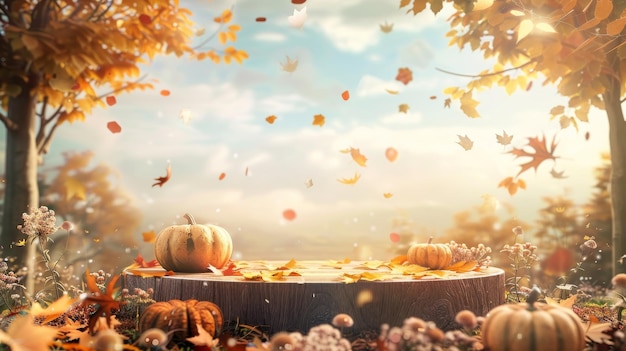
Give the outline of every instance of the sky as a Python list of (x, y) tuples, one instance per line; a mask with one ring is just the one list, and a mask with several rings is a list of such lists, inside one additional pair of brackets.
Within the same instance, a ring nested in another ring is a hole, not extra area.
[[(607, 123), (602, 111), (592, 110), (589, 123), (582, 123), (578, 132), (572, 128), (561, 130), (558, 122), (548, 119), (551, 106), (566, 103), (553, 87), (536, 82), (531, 90), (508, 95), (500, 88), (475, 94), (481, 118), (471, 119), (462, 114), (457, 100), (444, 109), (445, 87), (467, 84), (468, 79), (440, 72), (437, 68), (472, 75), (491, 66), (480, 54), (448, 46), (446, 18), (453, 12), (449, 7), (436, 16), (428, 12), (415, 16), (398, 7), (400, 0), (310, 0), (298, 6), (288, 0), (257, 1), (181, 0), (180, 4), (193, 10), (196, 24), (210, 34), (217, 26), (211, 19), (232, 6), (233, 22), (241, 26), (235, 46), (250, 54), (243, 64), (217, 65), (208, 60), (196, 62), (187, 58), (159, 57), (143, 68), (149, 80), (156, 79), (155, 90), (119, 95), (115, 106), (96, 110), (84, 121), (61, 127), (45, 160), (48, 165), (60, 163), (64, 152), (93, 150), (95, 163), (105, 163), (119, 172), (116, 182), (133, 196), (136, 206), (144, 212), (141, 231), (160, 230), (169, 225), (184, 223), (183, 214), (187, 212), (204, 222), (221, 225), (230, 232), (235, 244), (235, 259), (338, 259), (348, 256), (360, 259), (387, 259), (393, 217), (405, 216), (434, 237), (452, 225), (453, 214), (481, 204), (485, 195), (514, 206), (521, 221), (533, 222), (543, 196), (558, 196), (566, 191), (579, 204), (589, 199), (594, 181), (592, 169), (600, 164), (600, 153), (608, 150)], [(528, 138), (544, 134), (549, 138), (556, 134), (558, 159), (522, 175), (529, 187), (512, 197), (496, 184), (519, 171), (519, 162), (505, 151), (523, 146)], [(301, 29), (290, 27), (288, 17), (306, 6), (307, 19)], [(363, 168), (341, 150), (356, 148), (369, 159)], [(400, 67), (413, 71), (413, 81), (406, 85), (394, 80)], [(152, 187), (155, 178), (163, 176), (169, 162), (173, 177), (162, 187)], [(513, 134), (511, 146), (497, 144), (496, 134)], [(459, 134), (475, 141), (468, 152), (457, 143)], [(293, 73), (281, 69), (287, 58), (299, 61)], [(122, 133), (112, 134), (105, 125), (112, 120), (121, 124)], [(361, 177), (355, 185), (340, 184), (338, 178), (350, 178), (357, 172)], [(394, 163), (385, 158), (385, 150), (392, 146), (399, 154)], [(558, 180), (549, 175), (553, 166), (568, 177)], [(324, 126), (312, 125), (313, 115), (325, 115)], [(295, 210), (296, 218), (289, 221), (282, 216), (285, 209)], [(382, 33), (379, 24), (394, 24), (391, 33)], [(399, 113), (399, 104), (409, 104), (409, 113)], [(187, 124), (180, 116), (184, 110), (192, 115)], [(346, 102), (340, 95), (347, 89), (351, 96)], [(168, 89), (172, 95), (163, 98), (159, 90)], [(265, 120), (270, 114), (277, 117), (272, 125)], [(255, 22), (256, 17), (267, 17), (267, 22)], [(149, 253), (150, 245), (144, 244), (143, 250)], [(209, 46), (221, 48), (215, 40)], [(395, 96), (386, 89), (399, 91)]]

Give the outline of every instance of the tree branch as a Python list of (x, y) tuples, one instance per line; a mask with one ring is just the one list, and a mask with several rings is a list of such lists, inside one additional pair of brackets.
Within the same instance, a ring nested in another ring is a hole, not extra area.
[(40, 123), (38, 132), (36, 138), (36, 142), (37, 148), (39, 148), (45, 136), (45, 129), (47, 125), (46, 118), (46, 111), (48, 104), (48, 96), (46, 95), (43, 100), (39, 115)]
[(114, 94), (128, 88), (131, 84), (135, 84), (138, 83), (143, 80), (147, 77), (147, 74), (145, 74), (133, 82), (124, 85), (118, 88), (106, 93), (99, 95), (95, 97), (92, 97), (92, 99), (97, 100), (99, 100), (109, 95)]
[(50, 146), (52, 140), (56, 130), (60, 124), (58, 120), (57, 120), (47, 134), (43, 142), (40, 146), (38, 144), (38, 150), (37, 148), (38, 155), (40, 155), (47, 154), (49, 150)]
[(457, 73), (455, 72), (449, 71), (439, 68), (436, 67), (435, 69), (441, 72), (452, 75), (461, 77), (476, 78), (486, 77), (491, 76), (503, 74), (507, 72), (520, 69), (530, 64), (536, 62), (533, 60), (531, 60), (519, 66), (509, 68), (499, 71), (483, 74), (474, 75)]
[(5, 125), (8, 130), (13, 131), (17, 130), (19, 127), (19, 125), (13, 121), (9, 119), (6, 115), (1, 112), (0, 113), (0, 121)]

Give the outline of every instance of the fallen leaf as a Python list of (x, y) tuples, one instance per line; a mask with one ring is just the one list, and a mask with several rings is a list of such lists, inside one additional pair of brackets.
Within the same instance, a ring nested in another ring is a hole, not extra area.
[(191, 337), (185, 339), (194, 345), (199, 346), (208, 346), (210, 350), (214, 347), (216, 347), (219, 342), (219, 339), (213, 339), (212, 335), (205, 330), (201, 324), (196, 324), (196, 328), (198, 332), (198, 335)]
[(336, 179), (341, 183), (349, 185), (353, 185), (357, 183), (360, 178), (360, 176), (359, 174), (355, 172), (355, 175), (351, 178), (344, 178)]
[(465, 136), (457, 135), (459, 139), (459, 140), (457, 143), (467, 151), (471, 150), (473, 146), (473, 142), (466, 134)]
[(125, 270), (126, 274), (127, 273), (144, 278), (159, 277), (170, 276), (175, 275), (175, 272), (171, 271), (172, 270), (167, 271), (163, 270), (153, 271), (148, 271), (136, 269)]
[(132, 264), (124, 268), (123, 271), (140, 268), (149, 268), (156, 267), (160, 266), (160, 265), (156, 259), (147, 262), (139, 252), (136, 257), (134, 259)]
[(577, 294), (574, 294), (569, 297), (565, 299), (561, 299), (558, 301), (550, 297), (546, 296), (545, 299), (547, 304), (551, 305), (555, 305), (566, 308), (571, 309), (572, 309), (576, 301), (578, 296)]
[(301, 29), (305, 22), (307, 17), (306, 8), (306, 6), (300, 10), (294, 9), (293, 11), (293, 15), (288, 17), (288, 22), (290, 26), (297, 29)]
[(152, 243), (155, 241), (156, 237), (156, 233), (152, 230), (147, 232), (142, 232), (142, 237), (144, 242), (151, 243)]
[(405, 103), (398, 105), (398, 109), (400, 113), (408, 113), (409, 107), (409, 105)]
[(105, 100), (108, 105), (111, 106), (115, 105), (117, 101), (115, 96), (107, 96)]
[(508, 145), (511, 143), (513, 136), (514, 135), (508, 135), (504, 129), (502, 135), (500, 135), (496, 134), (496, 138), (498, 143), (504, 146)]
[(282, 70), (290, 73), (295, 71), (297, 69), (298, 63), (298, 59), (292, 60), (287, 55), (286, 60), (288, 60), (284, 63), (280, 63)]
[(156, 182), (151, 186), (153, 187), (158, 185), (160, 187), (166, 183), (171, 177), (172, 172), (171, 168), (171, 164), (168, 163), (167, 167), (166, 168), (166, 175), (163, 177), (159, 177), (155, 178)]
[(371, 261), (367, 261), (363, 262), (360, 264), (355, 266), (354, 269), (378, 270), (381, 267), (386, 266), (386, 262), (379, 260), (373, 260)]
[(346, 91), (342, 92), (341, 96), (344, 101), (345, 101), (349, 100), (350, 96), (350, 94), (348, 90), (344, 90)]
[(326, 266), (331, 267), (337, 269), (341, 269), (346, 265), (350, 263), (351, 263), (351, 259), (347, 258), (346, 258), (342, 260), (329, 260), (322, 264), (322, 266)]
[(49, 344), (54, 340), (58, 332), (57, 328), (35, 324), (34, 320), (34, 316), (30, 314), (19, 315), (10, 323), (5, 331), (0, 330), (0, 342), (10, 347), (11, 351), (46, 351), (50, 350)]
[(611, 323), (605, 322), (607, 323), (599, 323), (596, 317), (596, 321), (590, 320), (585, 327), (585, 336), (590, 340), (596, 344), (599, 345), (612, 343), (610, 335), (604, 332), (610, 331), (612, 327)]
[(410, 69), (405, 67), (406, 68), (399, 68), (398, 71), (397, 75), (395, 79), (400, 82), (406, 85), (410, 83), (413, 79), (412, 72)]
[(350, 154), (352, 158), (359, 166), (366, 167), (367, 157), (360, 153), (360, 149), (350, 148)]
[(34, 316), (39, 318), (43, 317), (41, 323), (46, 324), (64, 314), (74, 303), (78, 301), (78, 298), (73, 298), (68, 295), (63, 295), (44, 308), (39, 302), (35, 302), (31, 305), (30, 314)]
[(385, 193), (383, 194), (384, 198), (388, 199), (392, 197), (394, 195), (391, 193)]
[(385, 156), (389, 162), (393, 162), (397, 159), (398, 155), (398, 151), (394, 148), (392, 147), (388, 147), (385, 152)]
[(312, 125), (317, 125), (321, 127), (325, 124), (325, 117), (321, 114), (316, 114), (318, 115), (314, 115), (314, 119), (313, 120)]
[(390, 24), (385, 21), (385, 23), (381, 24), (379, 24), (380, 30), (384, 33), (388, 34), (389, 33), (393, 30), (393, 23)]
[(476, 269), (477, 265), (477, 261), (459, 261), (449, 266), (444, 269), (447, 270), (453, 271), (457, 273), (461, 273), (470, 272)]
[(115, 121), (111, 121), (107, 123), (107, 128), (112, 134), (120, 133), (122, 129), (120, 125), (116, 122)]

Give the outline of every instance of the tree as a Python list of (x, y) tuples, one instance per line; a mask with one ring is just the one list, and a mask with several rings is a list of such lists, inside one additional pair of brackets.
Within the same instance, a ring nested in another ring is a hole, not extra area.
[[(57, 129), (61, 125), (83, 120), (96, 107), (106, 107), (103, 97), (109, 105), (115, 104), (115, 94), (154, 87), (149, 83), (142, 83), (140, 79), (134, 80), (140, 73), (140, 65), (161, 54), (187, 55), (195, 59), (210, 59), (215, 63), (236, 61), (240, 63), (247, 58), (247, 54), (230, 46), (221, 51), (214, 49), (202, 50), (197, 46), (192, 46), (193, 26), (190, 10), (180, 7), (177, 0), (157, 0), (151, 1), (129, 0), (120, 1), (106, 0), (83, 1), (61, 0), (8, 0), (0, 2), (0, 118), (7, 129), (5, 170), (6, 176), (5, 209), (2, 221), (0, 244), (7, 249), (21, 237), (16, 227), (21, 221), (21, 215), (29, 209), (38, 207), (39, 191), (37, 184), (37, 175), (42, 156), (47, 153)], [(216, 33), (222, 44), (236, 40), (237, 25), (223, 26), (232, 19), (232, 11), (226, 10), (214, 20), (220, 25)]]
[(626, 30), (626, 1), (598, 0), (523, 0), (503, 1), (481, 0), (400, 0), (400, 8), (412, 5), (408, 11), (417, 14), (425, 10), (428, 3), (432, 12), (436, 14), (443, 8), (444, 3), (452, 3), (456, 12), (448, 18), (451, 29), (447, 35), (450, 39), (450, 45), (482, 52), (484, 57), (495, 61), (492, 68), (471, 77), (470, 81), (465, 88), (450, 88), (445, 91), (459, 101), (462, 111), (471, 118), (480, 117), (476, 107), (479, 103), (473, 97), (473, 92), (496, 85), (503, 86), (510, 95), (518, 89), (530, 89), (533, 81), (543, 78), (543, 84), (556, 84), (557, 92), (567, 99), (567, 105), (554, 106), (549, 115), (569, 124), (588, 121), (588, 114), (591, 107), (605, 110), (609, 124), (609, 140), (612, 170), (610, 183), (612, 212), (612, 242), (613, 274), (626, 271), (626, 265), (617, 265), (618, 259), (626, 253), (626, 141), (626, 124), (622, 108), (626, 70)]

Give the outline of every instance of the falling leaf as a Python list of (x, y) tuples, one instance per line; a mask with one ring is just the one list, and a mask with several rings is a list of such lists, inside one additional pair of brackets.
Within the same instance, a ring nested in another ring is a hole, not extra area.
[(167, 167), (166, 168), (166, 175), (163, 177), (159, 177), (155, 178), (156, 181), (157, 182), (152, 185), (152, 187), (159, 185), (157, 186), (161, 187), (170, 179), (172, 172), (171, 168), (171, 164), (168, 163)]
[(15, 246), (20, 247), (22, 247), (26, 245), (26, 239), (20, 239), (15, 245)]
[(190, 110), (186, 109), (182, 109), (179, 115), (179, 116), (183, 121), (185, 125), (188, 125), (191, 118), (192, 118), (192, 114)]
[(11, 351), (46, 351), (50, 350), (49, 344), (53, 341), (58, 332), (57, 328), (39, 325), (34, 322), (34, 316), (30, 314), (19, 315), (10, 323), (5, 331), (0, 330), (0, 342), (10, 347)]
[(389, 162), (395, 162), (398, 156), (398, 151), (394, 148), (392, 147), (388, 147), (385, 152), (385, 156)]
[(451, 98), (446, 98), (444, 101), (444, 108), (450, 108), (451, 106), (451, 102), (452, 102)]
[(81, 304), (86, 307), (90, 305), (98, 306), (89, 319), (89, 329), (92, 333), (96, 325), (100, 318), (104, 317), (106, 322), (110, 327), (111, 323), (111, 318), (114, 317), (113, 311), (119, 310), (120, 302), (113, 296), (116, 294), (117, 290), (115, 286), (120, 276), (116, 275), (112, 277), (107, 285), (104, 294), (97, 285), (95, 276), (91, 275), (88, 268), (85, 273), (87, 292), (81, 295)]
[(431, 100), (436, 100), (437, 98), (437, 96), (435, 95), (433, 95), (428, 98)]
[(288, 17), (288, 22), (290, 26), (297, 29), (301, 29), (303, 25), (306, 20), (307, 16), (306, 10), (306, 6), (300, 10), (294, 9), (293, 11), (293, 15)]
[(564, 171), (557, 171), (553, 167), (550, 173), (552, 177), (558, 179), (563, 179), (568, 177), (564, 175)]
[(364, 289), (360, 291), (359, 292), (356, 299), (356, 303), (357, 307), (360, 307), (373, 301), (373, 295), (370, 289)]
[(352, 146), (349, 150), (349, 152), (352, 158), (359, 166), (366, 167), (367, 157), (360, 153), (360, 149), (352, 148)]
[(115, 96), (107, 96), (105, 100), (108, 105), (111, 106), (115, 105), (117, 101)]
[(155, 241), (156, 237), (156, 233), (152, 230), (147, 232), (142, 232), (142, 237), (144, 242), (151, 243), (152, 243)]
[(588, 130), (585, 134), (585, 139), (587, 142), (590, 138), (590, 133)]
[(314, 115), (314, 119), (313, 120), (312, 125), (317, 125), (321, 127), (325, 124), (325, 117), (321, 114), (316, 114), (318, 115)]
[(46, 324), (64, 314), (74, 303), (78, 301), (78, 298), (73, 298), (68, 295), (63, 295), (50, 304), (44, 308), (39, 302), (34, 302), (30, 310), (30, 314), (39, 319), (41, 318), (41, 323)]
[(249, 174), (249, 169), (247, 166), (244, 173), (245, 176), (248, 176)]
[(291, 221), (295, 219), (297, 215), (296, 216), (296, 212), (292, 209), (287, 209), (283, 211), (282, 216), (287, 220)]
[(391, 193), (383, 193), (383, 197), (387, 199), (391, 198), (392, 196), (393, 198), (393, 194)]
[(122, 129), (120, 125), (115, 121), (111, 121), (107, 123), (107, 128), (112, 134), (120, 133)]
[(65, 195), (66, 200), (76, 199), (81, 200), (86, 200), (86, 190), (83, 184), (77, 179), (72, 177), (68, 177), (65, 182), (65, 187), (66, 197)]
[(267, 123), (271, 124), (275, 123), (273, 122), (278, 118), (274, 115), (271, 115), (267, 117), (266, 118)]
[(393, 232), (389, 234), (390, 241), (394, 243), (396, 243), (400, 242), (401, 236), (400, 238), (400, 234)]
[(463, 94), (460, 99), (460, 106), (461, 110), (465, 113), (465, 115), (471, 118), (476, 118), (481, 116), (476, 109), (480, 102), (474, 99), (473, 99), (471, 90)]
[(395, 79), (406, 85), (412, 81), (413, 80), (412, 71), (408, 68), (398, 68), (398, 73)]
[(459, 139), (459, 140), (457, 143), (467, 151), (471, 150), (473, 146), (473, 142), (466, 134), (465, 136), (457, 135)]
[(386, 92), (392, 95), (397, 95), (399, 92), (397, 90), (385, 89)]
[(139, 20), (141, 24), (145, 25), (149, 25), (152, 23), (152, 19), (149, 15), (145, 14), (140, 14), (138, 17)]
[(498, 187), (502, 187), (506, 189), (508, 189), (507, 190), (511, 196), (515, 194), (516, 193), (518, 189), (526, 189), (526, 184), (524, 180), (520, 179), (519, 178), (516, 182), (512, 177), (508, 177), (504, 179), (498, 184)]
[(170, 96), (170, 92), (171, 91), (167, 90), (164, 89), (160, 91), (160, 95), (166, 97), (166, 96)]
[(387, 34), (391, 32), (393, 29), (393, 23), (390, 24), (385, 21), (385, 23), (379, 25), (380, 29), (382, 32)]
[(525, 89), (526, 91), (530, 91), (533, 85), (533, 81), (530, 81), (527, 85)]
[(590, 318), (586, 325), (582, 326), (585, 328), (585, 336), (593, 342), (598, 345), (609, 345), (612, 343), (610, 335), (606, 333), (612, 330), (612, 326), (610, 322), (600, 323), (598, 319), (593, 316), (589, 316), (595, 318)]
[(307, 188), (311, 188), (313, 185), (313, 180), (310, 178), (305, 181), (305, 185)]
[(220, 181), (224, 179), (226, 175), (226, 173), (222, 172), (219, 176), (218, 178)]
[(266, 20), (266, 17), (258, 17), (254, 20), (257, 22), (266, 22), (267, 18)]
[(556, 160), (557, 156), (553, 155), (557, 145), (556, 140), (556, 135), (555, 135), (549, 148), (547, 145), (545, 136), (528, 138), (529, 142), (526, 146), (533, 150), (535, 152), (530, 152), (522, 148), (514, 148), (508, 152), (516, 156), (514, 158), (529, 157), (532, 159), (521, 165), (521, 168), (518, 174), (519, 175), (531, 168), (537, 169), (540, 164), (549, 159)]
[(357, 183), (360, 178), (360, 176), (359, 174), (355, 172), (355, 175), (351, 178), (344, 178), (336, 179), (341, 183), (349, 185), (353, 185)]
[(291, 0), (291, 3), (296, 5), (300, 5), (305, 3), (307, 1), (305, 0)]
[(398, 109), (400, 113), (408, 113), (409, 108), (410, 108), (408, 104), (404, 103), (398, 106)]
[(298, 60), (297, 58), (293, 60), (290, 59), (289, 56), (286, 56), (286, 60), (288, 60), (284, 63), (280, 63), (282, 70), (283, 70), (290, 73), (295, 71), (297, 68), (298, 64)]
[(350, 96), (350, 94), (348, 90), (346, 90), (342, 92), (341, 96), (344, 101), (345, 101), (349, 100)]
[(508, 145), (511, 143), (513, 136), (514, 135), (508, 135), (504, 129), (502, 135), (500, 135), (496, 134), (496, 138), (498, 143), (504, 146)]

